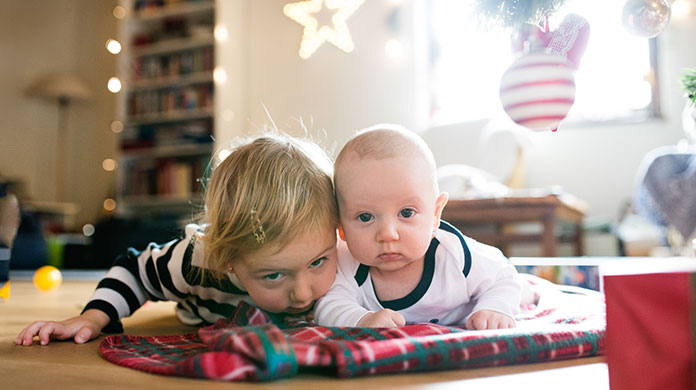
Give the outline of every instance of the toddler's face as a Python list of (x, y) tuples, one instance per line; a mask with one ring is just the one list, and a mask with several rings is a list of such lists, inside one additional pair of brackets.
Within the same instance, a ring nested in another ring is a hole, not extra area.
[(396, 270), (410, 263), (423, 259), (431, 240), (434, 231), (438, 225), (441, 206), (438, 206), (438, 197), (428, 166), (420, 158), (400, 157), (376, 160), (367, 158), (346, 161), (337, 173), (339, 178), (337, 185), (342, 234), (352, 255), (361, 263), (386, 271)]
[(325, 231), (301, 234), (283, 247), (265, 247), (233, 264), (233, 271), (238, 277), (257, 306), (272, 313), (300, 313), (308, 310), (316, 300), (325, 294), (335, 279), (337, 265), (336, 232), (332, 228)]

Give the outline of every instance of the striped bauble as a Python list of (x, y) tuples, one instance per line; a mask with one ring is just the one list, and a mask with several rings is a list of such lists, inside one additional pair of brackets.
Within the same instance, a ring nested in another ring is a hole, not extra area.
[(526, 54), (515, 60), (502, 76), (499, 93), (504, 110), (515, 123), (536, 131), (557, 130), (561, 120), (565, 118), (573, 104), (575, 97), (574, 68), (569, 65), (565, 56), (540, 52)]

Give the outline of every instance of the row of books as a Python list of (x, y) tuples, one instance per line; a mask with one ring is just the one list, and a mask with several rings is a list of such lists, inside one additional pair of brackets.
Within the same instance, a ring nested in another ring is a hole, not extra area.
[(199, 3), (205, 0), (136, 0), (133, 4), (134, 10), (138, 11), (146, 9), (156, 9), (160, 7), (166, 7), (181, 3), (189, 2), (190, 3)]
[(202, 179), (210, 161), (210, 156), (204, 155), (183, 159), (167, 158), (148, 160), (136, 160), (128, 162), (124, 168), (123, 185), (123, 195), (130, 196), (156, 195), (178, 197), (188, 197), (200, 193)]
[(157, 55), (136, 57), (133, 61), (132, 71), (134, 80), (165, 78), (212, 71), (214, 67), (214, 50), (212, 46), (187, 51), (162, 55)]
[(212, 82), (184, 87), (169, 87), (160, 89), (134, 92), (129, 94), (127, 104), (127, 115), (131, 117), (145, 115), (161, 114), (187, 110), (212, 108), (213, 100), (213, 87)]
[(126, 126), (121, 133), (119, 138), (121, 149), (125, 151), (128, 150), (172, 146), (209, 144), (213, 142), (213, 118), (207, 118), (182, 122), (147, 124), (135, 126)]

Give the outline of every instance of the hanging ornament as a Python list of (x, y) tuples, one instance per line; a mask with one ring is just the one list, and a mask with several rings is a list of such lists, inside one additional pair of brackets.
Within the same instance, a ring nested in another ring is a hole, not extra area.
[(628, 0), (623, 7), (622, 16), (622, 20), (625, 27), (629, 32), (635, 35), (646, 38), (652, 38), (660, 34), (666, 28), (671, 16), (671, 8), (668, 0)]
[(585, 19), (577, 15), (569, 14), (555, 31), (549, 32), (547, 27), (543, 31), (535, 26), (525, 26), (513, 41), (513, 48), (523, 54), (510, 65), (502, 76), (499, 93), (504, 110), (513, 121), (522, 126), (535, 131), (556, 131), (562, 119), (566, 117), (574, 102), (575, 94), (574, 72), (579, 65), (580, 59), (587, 45), (589, 36), (589, 25)]
[(504, 109), (510, 118), (518, 124), (535, 131), (556, 131), (562, 119), (564, 119), (572, 106), (575, 96), (574, 69), (568, 66), (565, 56), (541, 52), (527, 54), (515, 60), (502, 76), (500, 88), (500, 98)]

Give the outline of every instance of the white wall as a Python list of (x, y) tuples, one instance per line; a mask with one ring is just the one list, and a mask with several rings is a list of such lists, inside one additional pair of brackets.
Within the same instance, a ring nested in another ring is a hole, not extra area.
[[(297, 54), (303, 27), (282, 14), (284, 3), (273, 0), (239, 0), (246, 4), (242, 15), (221, 15), (220, 22), (244, 20), (246, 31), (241, 38), (245, 40), (246, 60), (239, 84), (243, 86), (243, 103), (235, 105), (244, 118), (232, 126), (221, 122), (218, 134), (231, 135), (243, 134), (268, 122), (263, 106), (267, 107), (279, 127), (295, 126), (297, 117), (312, 122), (313, 133), (326, 129), (326, 144), (339, 148), (355, 129), (381, 122), (397, 122), (424, 134), (440, 163), (474, 163), (480, 127), (469, 125), (454, 125), (435, 130), (425, 128), (418, 103), (423, 90), (420, 86), (413, 56), (413, 41), (423, 37), (414, 36), (413, 1), (404, 1), (399, 35), (407, 41), (405, 56), (399, 60), (390, 59), (384, 53), (384, 44), (393, 34), (386, 21), (395, 3), (390, 1), (367, 0), (347, 21), (356, 47), (352, 53), (345, 53), (325, 42), (310, 59), (302, 60)], [(681, 69), (696, 65), (696, 53), (693, 49), (693, 39), (696, 35), (696, 21), (694, 16), (686, 22), (673, 21), (660, 38), (660, 81), (664, 118), (641, 124), (577, 128), (562, 126), (559, 132), (551, 134), (533, 134), (527, 156), (526, 185), (532, 187), (560, 185), (569, 192), (588, 201), (591, 207), (590, 216), (605, 216), (611, 219), (616, 218), (623, 203), (631, 197), (637, 167), (646, 152), (657, 146), (676, 143), (683, 136), (679, 117), (685, 102), (676, 80)], [(235, 88), (231, 85), (222, 88)]]
[(55, 182), (56, 140), (58, 125), (58, 103), (27, 97), (24, 90), (34, 78), (47, 73), (58, 72), (72, 73), (88, 85), (93, 95), (90, 101), (69, 106), (68, 121), (67, 201), (79, 203), (81, 210), (77, 221), (92, 221), (100, 214), (102, 201), (113, 189), (113, 174), (104, 171), (101, 165), (104, 158), (115, 156), (115, 139), (109, 128), (114, 116), (115, 97), (106, 90), (106, 82), (115, 70), (115, 61), (104, 47), (106, 40), (116, 33), (116, 21), (111, 12), (117, 0), (42, 0), (38, 1), (0, 0), (0, 106), (2, 110), (0, 117), (0, 176), (23, 180), (26, 184), (27, 195), (33, 200), (52, 201), (57, 199)]

